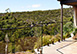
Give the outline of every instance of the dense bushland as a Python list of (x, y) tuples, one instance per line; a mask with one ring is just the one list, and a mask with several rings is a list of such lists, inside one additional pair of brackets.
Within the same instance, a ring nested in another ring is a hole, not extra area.
[[(44, 44), (42, 45), (45, 45), (52, 42), (48, 41), (50, 40), (48, 39), (52, 40), (49, 38), (51, 37), (56, 35), (60, 33), (60, 9), (56, 9), (58, 10), (52, 10), (40, 11), (42, 10), (38, 11), (36, 11), (28, 12), (30, 11), (26, 12), (19, 12), (5, 13), (0, 13), (0, 29), (5, 28), (9, 28), (6, 30), (0, 30), (0, 42), (1, 40), (4, 44), (5, 42), (5, 34), (8, 33), (9, 41), (10, 39), (9, 46), (9, 50), (10, 48), (9, 52), (13, 51), (15, 48), (14, 46), (16, 46), (17, 50), (16, 48), (16, 51), (21, 51), (32, 50), (32, 48), (36, 48), (37, 46), (36, 47), (37, 43), (35, 42), (39, 42), (40, 45), (40, 38), (37, 38), (43, 34), (44, 35), (50, 35), (50, 37), (47, 37), (48, 38), (47, 41), (49, 42), (45, 42), (46, 40), (43, 42)], [(72, 19), (73, 15), (73, 9), (71, 8), (64, 8), (63, 13), (63, 18), (64, 16), (63, 20), (64, 18), (63, 23), (64, 21), (63, 25), (64, 23), (64, 28), (63, 32), (64, 30), (64, 35), (65, 35), (69, 32), (70, 34), (70, 31), (74, 30), (72, 29), (73, 27), (72, 28), (73, 22), (73, 17)], [(37, 24), (42, 24), (43, 22), (43, 28), (41, 27), (36, 26), (32, 27), (29, 27), (29, 26)], [(15, 29), (7, 30), (10, 28), (19, 28), (21, 27), (27, 27), (25, 28), (19, 29)], [(43, 37), (45, 39), (47, 39), (45, 37), (47, 36)], [(30, 47), (29, 45), (31, 45), (31, 49)], [(27, 47), (25, 46), (29, 46), (29, 48)], [(71, 29), (68, 28), (70, 27)], [(17, 45), (12, 45), (15, 44)]]

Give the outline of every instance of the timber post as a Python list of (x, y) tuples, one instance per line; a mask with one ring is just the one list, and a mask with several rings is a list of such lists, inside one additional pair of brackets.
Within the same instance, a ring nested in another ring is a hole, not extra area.
[(61, 39), (63, 42), (63, 4), (61, 4)]

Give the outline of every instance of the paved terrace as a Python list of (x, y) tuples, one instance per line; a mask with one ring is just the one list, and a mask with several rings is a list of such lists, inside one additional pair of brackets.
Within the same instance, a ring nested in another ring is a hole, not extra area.
[(53, 46), (53, 44), (51, 44), (48, 46), (44, 46), (43, 49), (43, 54), (77, 54), (77, 41), (72, 39), (73, 38), (70, 38), (66, 39), (66, 40), (59, 43), (60, 42), (56, 42)]

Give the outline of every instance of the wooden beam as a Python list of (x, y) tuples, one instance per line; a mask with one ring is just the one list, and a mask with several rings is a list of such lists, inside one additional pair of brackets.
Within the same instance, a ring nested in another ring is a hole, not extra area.
[(74, 3), (68, 3), (65, 5), (70, 5), (74, 6), (77, 5), (77, 2), (72, 2)]
[[(77, 0), (61, 0), (61, 2), (60, 0), (61, 4), (65, 4), (77, 2)], [(76, 5), (77, 5), (77, 4), (76, 3)]]
[(61, 39), (63, 42), (63, 4), (61, 4)]

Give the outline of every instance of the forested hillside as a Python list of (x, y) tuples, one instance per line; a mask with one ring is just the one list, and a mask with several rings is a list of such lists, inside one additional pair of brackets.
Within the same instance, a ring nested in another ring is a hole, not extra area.
[[(59, 33), (60, 33), (60, 16), (61, 15), (60, 12), (62, 11), (60, 9), (57, 9), (57, 10), (46, 10), (46, 11), (41, 11), (40, 9), (39, 11), (32, 11), (32, 12), (30, 12), (28, 11), (28, 12), (12, 12), (12, 13), (0, 13), (0, 40), (2, 44), (3, 42), (6, 42), (4, 41), (5, 40), (5, 35), (6, 35), (6, 33), (8, 33), (8, 37), (9, 37), (10, 43), (9, 43), (9, 52), (11, 52), (11, 50), (14, 51), (15, 48), (11, 46), (11, 43), (15, 43), (16, 40), (16, 44), (17, 46), (16, 47), (18, 48), (16, 49), (18, 51), (19, 50), (20, 51), (32, 50), (35, 44), (33, 44), (34, 42), (33, 41), (35, 41), (35, 43), (37, 38), (35, 38), (35, 37), (41, 36), (41, 33), (43, 33), (43, 35), (50, 35), (53, 36)], [(63, 23), (65, 26), (64, 26), (64, 31), (67, 31), (65, 33), (66, 33), (72, 30), (71, 28), (72, 28), (73, 25), (72, 25), (73, 24), (73, 9), (72, 8), (64, 8), (64, 10), (63, 10), (63, 18), (64, 20), (63, 21), (65, 22)], [(42, 30), (41, 27), (38, 26), (36, 27), (34, 24), (42, 24), (43, 25), (43, 32), (41, 32)], [(16, 29), (16, 28), (26, 27), (26, 28), (22, 28), (22, 29)], [(28, 41), (28, 43), (27, 42), (26, 43), (29, 44), (27, 45), (25, 44), (25, 40)], [(31, 42), (33, 44), (31, 47), (32, 47), (31, 49), (29, 45), (31, 45)], [(28, 27), (32, 25), (34, 25), (34, 27)], [(29, 48), (23, 48), (27, 46), (28, 47), (29, 46)], [(23, 37), (27, 37), (27, 39), (24, 38)], [(5, 30), (2, 30), (2, 29), (5, 29)], [(33, 37), (33, 38), (30, 38), (30, 37)], [(23, 42), (25, 45), (23, 45)], [(70, 28), (70, 30), (68, 28)], [(21, 40), (20, 38), (22, 38)], [(18, 40), (19, 38), (20, 40)], [(21, 50), (21, 48), (23, 49)], [(32, 36), (35, 36), (35, 37)], [(33, 41), (30, 40), (33, 40)], [(8, 28), (6, 29), (6, 28)], [(15, 28), (13, 29), (13, 28)], [(29, 37), (29, 36), (31, 36)], [(31, 39), (29, 40), (29, 39)], [(20, 41), (22, 41), (20, 42)], [(22, 47), (20, 48), (20, 47)], [(13, 48), (11, 49), (11, 48)], [(10, 28), (11, 28), (11, 29)], [(9, 30), (10, 29), (10, 30)], [(19, 44), (19, 45), (18, 45)], [(22, 44), (22, 45), (21, 44)], [(23, 45), (23, 46), (22, 46)], [(2, 48), (3, 49), (3, 48)]]
[[(55, 22), (55, 23), (51, 23), (52, 24), (46, 27), (44, 26), (44, 28), (43, 28), (44, 32), (43, 32), (44, 34), (51, 34), (51, 35), (54, 35), (54, 31), (58, 33), (60, 31), (60, 9), (57, 9), (57, 10), (46, 10), (46, 11), (32, 11), (32, 12), (13, 12), (13, 13), (2, 13), (0, 14), (0, 28), (16, 28), (16, 27), (25, 27), (25, 26), (29, 26), (30, 24), (37, 24), (37, 23), (41, 23), (42, 21), (43, 23)], [(65, 23), (70, 21), (73, 15), (73, 9), (72, 8), (64, 8), (64, 10), (63, 9), (64, 25)], [(26, 30), (26, 31), (24, 31), (24, 33), (26, 36), (31, 36), (31, 35), (33, 36), (33, 34), (29, 34), (32, 33), (31, 31), (34, 31), (33, 29), (32, 30), (30, 28), (25, 28), (25, 29), (28, 29), (28, 31)], [(7, 33), (7, 30), (6, 30), (6, 33)], [(48, 30), (51, 30), (51, 31), (48, 31)], [(30, 32), (29, 29), (31, 30)], [(15, 32), (17, 32), (16, 30)], [(0, 35), (2, 35), (2, 33)], [(51, 27), (52, 27), (52, 28)], [(56, 27), (56, 28), (55, 28)], [(49, 29), (50, 28), (50, 29)], [(56, 31), (55, 30), (56, 30)], [(1, 32), (1, 31), (0, 31)], [(19, 31), (18, 32), (19, 32)], [(21, 33), (21, 32), (20, 32)]]
[[(9, 13), (7, 14), (7, 13), (6, 14), (4, 13), (4, 14), (0, 14), (0, 17), (1, 19), (0, 20), (6, 21), (7, 23), (11, 20), (11, 23), (13, 23), (14, 24), (15, 23), (14, 21), (16, 20), (17, 23), (16, 24), (21, 24), (22, 23), (22, 25), (27, 23), (31, 24), (33, 22), (36, 23), (37, 22), (43, 21), (44, 22), (56, 21), (56, 22), (59, 22), (60, 21), (60, 9), (57, 10), (46, 10), (46, 11), (41, 11), (41, 10), (40, 11), (32, 11), (32, 12), (14, 12), (14, 13), (12, 13), (11, 14)], [(73, 9), (68, 8), (68, 9), (65, 9), (63, 10), (64, 20), (68, 21), (66, 19), (67, 19), (73, 15)], [(1, 17), (1, 16), (3, 16)], [(9, 20), (9, 21), (8, 21)], [(8, 21), (8, 22), (7, 22)]]

